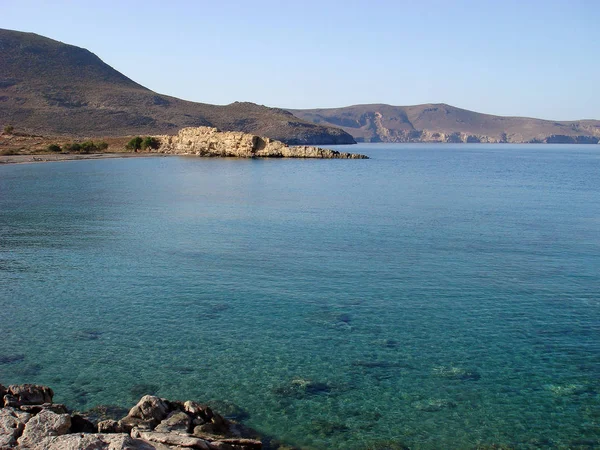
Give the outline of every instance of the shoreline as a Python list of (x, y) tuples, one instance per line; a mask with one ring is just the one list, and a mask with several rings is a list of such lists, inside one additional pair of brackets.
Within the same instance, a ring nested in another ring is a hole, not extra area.
[(47, 386), (30, 384), (4, 386), (0, 384), (0, 449), (46, 450), (81, 449), (93, 448), (99, 450), (123, 449), (136, 450), (180, 450), (184, 448), (207, 450), (258, 450), (293, 449), (260, 435), (254, 430), (240, 423), (226, 418), (208, 406), (192, 400), (174, 401), (152, 395), (144, 395), (128, 412), (106, 406), (101, 406), (82, 412), (72, 410), (65, 405), (53, 402), (54, 391)]
[(86, 160), (115, 159), (149, 157), (166, 157), (171, 155), (156, 153), (141, 153), (123, 152), (121, 153), (104, 153), (82, 154), (25, 154), (0, 156), (0, 165), (23, 164), (27, 164), (51, 162), (73, 161)]

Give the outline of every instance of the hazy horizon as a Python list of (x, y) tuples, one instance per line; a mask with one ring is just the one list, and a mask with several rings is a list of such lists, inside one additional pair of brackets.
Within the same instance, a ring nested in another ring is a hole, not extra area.
[(110, 66), (153, 91), (196, 102), (219, 104), (246, 101), (288, 109), (336, 108), (362, 104), (386, 104), (398, 106), (441, 103), (487, 114), (566, 121), (600, 118), (600, 95), (595, 87), (600, 65), (594, 55), (600, 32), (593, 21), (600, 11), (600, 4), (586, 0), (518, 3), (514, 1), (491, 4), (463, 1), (452, 3), (430, 1), (422, 5), (382, 1), (366, 6), (359, 2), (315, 1), (283, 5), (275, 1), (262, 1), (249, 4), (241, 1), (211, 2), (171, 2), (168, 7), (160, 2), (88, 2), (84, 5), (68, 2), (10, 1), (4, 5), (0, 28), (32, 32), (92, 51)]

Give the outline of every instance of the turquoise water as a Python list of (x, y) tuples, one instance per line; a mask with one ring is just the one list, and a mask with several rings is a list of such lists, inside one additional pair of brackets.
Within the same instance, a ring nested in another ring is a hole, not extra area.
[(304, 448), (325, 449), (399, 448), (400, 443), (415, 449), (456, 449), (498, 446), (525, 448), (592, 448), (600, 446), (600, 146), (431, 145), (354, 145), (351, 151), (369, 154), (371, 160), (253, 160), (174, 158), (129, 159), (0, 166), (0, 383), (43, 383), (54, 387), (57, 401), (82, 410), (98, 404), (131, 405), (143, 393), (153, 393), (169, 398), (221, 401), (221, 409), (268, 435)]

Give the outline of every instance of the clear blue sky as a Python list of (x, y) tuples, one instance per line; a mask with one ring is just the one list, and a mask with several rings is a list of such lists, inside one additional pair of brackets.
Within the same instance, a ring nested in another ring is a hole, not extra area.
[(88, 49), (121, 72), (156, 92), (207, 103), (226, 104), (237, 100), (288, 108), (336, 107), (364, 103), (385, 103), (399, 105), (440, 102), (491, 114), (531, 116), (552, 119), (600, 118), (600, 0), (481, 0), (475, 1), (305, 0), (121, 1), (52, 1), (0, 0), (0, 27), (33, 32)]

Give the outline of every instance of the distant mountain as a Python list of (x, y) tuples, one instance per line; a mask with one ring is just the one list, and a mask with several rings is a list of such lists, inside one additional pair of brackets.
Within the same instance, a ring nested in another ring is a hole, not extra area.
[[(297, 118), (285, 110), (238, 102), (225, 106), (220, 106), (186, 101), (156, 93), (131, 80), (108, 65), (95, 55), (87, 50), (34, 34), (0, 29), (0, 125), (12, 124), (17, 130), (40, 134), (91, 136), (113, 136), (139, 134), (174, 134), (181, 128), (189, 126), (214, 126), (223, 130), (242, 131), (276, 139), (292, 144), (337, 144), (354, 143), (352, 137), (338, 128), (326, 125), (317, 125)], [(148, 70), (152, 70), (153, 61), (140, 61), (140, 65), (148, 65)]]
[(394, 106), (383, 104), (372, 104), (330, 109), (288, 110), (296, 116), (319, 125), (328, 125), (340, 127), (360, 142), (506, 142), (517, 143), (532, 142), (555, 143), (598, 143), (600, 138), (600, 120), (586, 120), (561, 122), (519, 117), (506, 117), (483, 114), (443, 104), (428, 104), (412, 106)]

